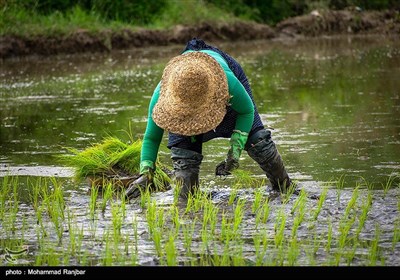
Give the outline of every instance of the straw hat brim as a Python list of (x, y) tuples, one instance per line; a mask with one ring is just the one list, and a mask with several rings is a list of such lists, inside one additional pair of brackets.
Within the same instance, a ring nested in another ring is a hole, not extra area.
[[(209, 131), (217, 127), (222, 121), (226, 113), (226, 108), (229, 98), (228, 85), (226, 75), (224, 71), (218, 62), (208, 54), (201, 52), (191, 52), (172, 58), (164, 69), (162, 78), (159, 98), (153, 109), (152, 116), (155, 123), (160, 127), (172, 133), (188, 136), (201, 134)], [(176, 75), (186, 75), (191, 78), (196, 75), (196, 71), (200, 71), (202, 75), (207, 80), (208, 88), (207, 92), (199, 92), (201, 87), (195, 85), (191, 88), (181, 89), (174, 84)], [(182, 103), (181, 99), (175, 96), (188, 93), (193, 96), (188, 103)], [(195, 71), (184, 71), (188, 69), (197, 69)]]

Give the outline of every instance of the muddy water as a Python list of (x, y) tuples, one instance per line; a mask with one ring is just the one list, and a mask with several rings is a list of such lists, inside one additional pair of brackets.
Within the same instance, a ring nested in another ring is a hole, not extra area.
[[(386, 41), (379, 38), (344, 38), (296, 42), (257, 42), (220, 45), (242, 63), (251, 83), (258, 108), (267, 127), (273, 129), (273, 136), (284, 158), (289, 171), (295, 179), (327, 182), (345, 174), (350, 182), (365, 180), (375, 184), (378, 189), (390, 174), (399, 175), (400, 141), (400, 118), (399, 67), (400, 63), (399, 42)], [(110, 134), (127, 139), (125, 131), (129, 130), (129, 122), (134, 136), (141, 137), (145, 128), (148, 102), (153, 89), (159, 80), (163, 67), (170, 57), (179, 53), (183, 46), (173, 46), (165, 49), (157, 48), (138, 49), (104, 55), (84, 55), (14, 59), (1, 62), (0, 77), (0, 161), (2, 173), (9, 166), (59, 166), (53, 155), (67, 152), (65, 147), (84, 148)], [(202, 169), (203, 177), (213, 172), (216, 162), (223, 159), (227, 142), (222, 139), (205, 144), (205, 157)], [(245, 154), (242, 165), (258, 175), (263, 173)], [(168, 151), (162, 146), (161, 155), (169, 163)]]
[[(298, 239), (303, 242), (297, 262), (301, 265), (337, 264), (325, 247), (330, 228), (337, 244), (332, 245), (334, 253), (338, 252), (343, 218), (356, 186), (361, 186), (356, 205), (361, 205), (368, 194), (367, 188), (374, 188), (372, 204), (367, 219), (359, 237), (363, 246), (352, 247), (351, 242), (343, 249), (348, 256), (339, 258), (339, 264), (372, 264), (367, 256), (376, 234), (379, 233), (378, 264), (399, 265), (399, 202), (400, 136), (400, 43), (376, 38), (339, 38), (313, 40), (305, 42), (257, 42), (220, 45), (241, 62), (249, 78), (258, 107), (265, 124), (270, 128), (290, 174), (310, 194), (320, 195), (322, 186), (330, 187), (316, 225), (311, 225), (311, 218), (298, 229)], [(55, 156), (67, 152), (66, 147), (82, 149), (110, 134), (127, 139), (126, 130), (139, 138), (143, 135), (150, 96), (161, 75), (163, 67), (170, 57), (179, 53), (183, 46), (173, 46), (165, 49), (157, 48), (140, 49), (101, 55), (86, 55), (20, 58), (1, 62), (0, 77), (0, 176), (10, 175), (66, 178), (64, 191), (68, 213), (74, 217), (74, 222), (82, 232), (82, 255), (69, 258), (67, 264), (104, 264), (106, 239), (113, 225), (111, 204), (107, 205), (104, 213), (96, 212), (95, 225), (89, 216), (88, 205), (90, 200), (86, 185), (75, 186), (69, 179), (73, 171), (60, 165)], [(62, 263), (71, 243), (71, 230), (65, 229), (61, 244), (50, 220), (45, 220), (47, 246), (39, 243), (44, 238), (37, 225), (35, 211), (25, 191), (30, 189), (29, 184), (21, 183), (19, 190), (21, 199), (16, 224), (18, 230), (10, 231), (9, 220), (4, 215), (0, 230), (2, 248), (9, 244), (30, 246), (29, 256), (18, 257), (17, 264), (34, 264), (46, 246), (59, 255)], [(258, 188), (239, 189), (236, 196), (247, 201), (241, 226), (243, 244), (242, 251), (247, 264), (255, 264), (254, 236), (264, 231), (273, 240), (280, 208), (286, 216), (285, 236), (290, 236), (295, 215), (290, 212), (298, 196), (294, 195), (286, 202), (263, 186), (263, 198), (271, 198), (270, 218), (260, 229), (255, 229), (255, 218), (249, 209)], [(114, 264), (158, 265), (160, 261), (150, 235), (145, 211), (137, 200), (127, 206), (121, 231), (129, 242), (129, 252), (133, 243), (138, 244), (137, 260), (130, 262), (123, 258), (114, 258)], [(224, 158), (227, 148), (227, 140), (220, 139), (204, 144), (205, 157), (201, 171), (203, 190), (214, 190), (213, 204), (231, 213), (232, 179), (214, 178), (213, 173), (215, 165)], [(151, 196), (159, 207), (169, 209), (173, 204), (173, 190)], [(200, 224), (196, 224), (192, 248), (194, 254), (199, 258), (204, 255)], [(261, 171), (245, 154), (241, 160), (241, 167), (260, 179), (264, 177)], [(180, 263), (187, 264), (182, 243), (176, 242)], [(170, 161), (168, 150), (163, 146), (160, 151), (160, 158), (166, 162)], [(389, 178), (395, 178), (392, 189), (385, 193), (384, 186)], [(267, 257), (274, 259), (280, 252), (273, 245)], [(318, 200), (308, 199), (307, 207), (314, 210), (317, 206)], [(223, 252), (224, 246), (215, 241), (216, 254)], [(358, 220), (361, 209), (352, 214)], [(188, 223), (192, 216), (183, 219), (183, 224)], [(184, 218), (184, 206), (178, 206)], [(355, 223), (350, 232), (354, 234), (357, 227)], [(119, 245), (122, 252), (125, 246), (123, 242)], [(137, 225), (137, 236), (132, 232)], [(10, 264), (5, 257), (3, 264)], [(200, 211), (197, 218), (202, 219)]]

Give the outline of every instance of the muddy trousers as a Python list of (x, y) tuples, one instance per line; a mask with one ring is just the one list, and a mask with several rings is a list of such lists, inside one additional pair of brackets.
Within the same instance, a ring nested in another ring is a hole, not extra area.
[(174, 175), (176, 182), (177, 186), (181, 187), (179, 194), (181, 198), (187, 198), (191, 193), (192, 195), (198, 190), (199, 184), (199, 177), (200, 165), (203, 159), (203, 155), (195, 151), (190, 150), (176, 147), (171, 147), (171, 158), (173, 162)]
[(250, 157), (256, 161), (264, 172), (271, 183), (273, 189), (282, 192), (286, 192), (290, 185), (291, 181), (287, 173), (281, 156), (276, 147), (276, 146), (271, 137), (271, 131), (263, 129), (256, 132), (250, 136), (246, 144), (245, 149)]

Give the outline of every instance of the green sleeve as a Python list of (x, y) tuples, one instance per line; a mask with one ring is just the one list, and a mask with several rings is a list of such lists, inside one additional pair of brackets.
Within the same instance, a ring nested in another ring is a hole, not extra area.
[(155, 89), (152, 96), (149, 107), (148, 114), (148, 120), (143, 140), (141, 154), (141, 164), (149, 161), (155, 164), (159, 148), (162, 138), (164, 131), (163, 129), (156, 125), (152, 118), (152, 112), (155, 105), (159, 97), (160, 89), (160, 82)]
[(252, 101), (250, 97), (246, 91), (244, 87), (232, 72), (226, 72), (228, 81), (229, 92), (231, 96), (230, 102), (232, 109), (238, 113), (235, 128), (235, 130), (240, 130), (238, 131), (249, 133), (252, 127), (253, 122), (254, 118), (254, 106)]
[(248, 133), (251, 129), (253, 124), (254, 116), (254, 106), (252, 101), (250, 97), (243, 86), (231, 70), (226, 62), (221, 55), (214, 51), (210, 50), (205, 50), (201, 51), (210, 55), (220, 64), (224, 71), (227, 77), (229, 92), (231, 96), (230, 103), (232, 107), (238, 114), (235, 126), (235, 130)]

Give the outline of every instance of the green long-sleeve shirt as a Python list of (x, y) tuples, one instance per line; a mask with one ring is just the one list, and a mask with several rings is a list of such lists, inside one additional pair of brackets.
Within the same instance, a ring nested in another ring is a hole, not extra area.
[[(209, 50), (200, 51), (206, 53), (211, 56), (220, 64), (226, 75), (228, 84), (229, 93), (231, 97), (229, 102), (232, 109), (237, 112), (237, 117), (235, 126), (235, 130), (237, 130), (248, 133), (252, 126), (254, 118), (254, 106), (250, 97), (243, 86), (231, 70), (226, 62), (221, 55), (216, 52)], [(141, 167), (143, 164), (154, 167), (164, 130), (155, 123), (152, 118), (152, 112), (154, 107), (158, 100), (160, 92), (160, 84), (159, 82), (153, 93), (150, 103), (148, 113), (148, 121), (142, 144), (141, 157)], [(190, 50), (186, 52), (193, 52)]]

